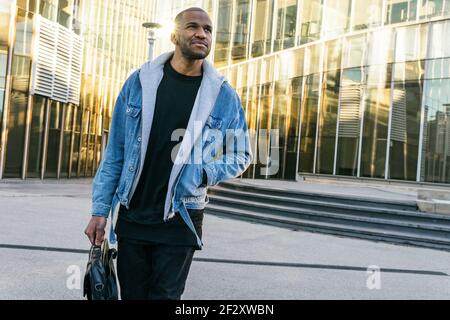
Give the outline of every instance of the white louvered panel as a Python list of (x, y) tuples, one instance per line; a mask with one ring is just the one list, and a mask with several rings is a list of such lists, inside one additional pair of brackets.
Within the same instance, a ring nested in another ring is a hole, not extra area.
[(40, 18), (38, 18), (37, 48), (35, 65), (34, 69), (35, 73), (33, 77), (34, 81), (32, 90), (33, 94), (37, 94), (49, 97), (52, 97), (54, 68), (54, 62), (56, 58), (56, 52), (54, 48), (57, 38), (57, 29), (54, 28), (50, 21)]
[(392, 113), (391, 136), (391, 140), (402, 142), (406, 142), (406, 106), (405, 89), (394, 89), (393, 96)]
[(82, 40), (79, 36), (58, 24), (38, 16), (36, 38), (36, 57), (33, 66), (33, 75), (32, 94), (37, 94), (45, 96), (64, 103), (70, 102), (77, 105), (79, 104), (81, 74), (82, 58)]
[(69, 88), (68, 101), (76, 105), (79, 105), (80, 93), (80, 88), (82, 69), (82, 65), (83, 43), (81, 37), (75, 35), (72, 39), (72, 49), (71, 70), (72, 68)]
[(360, 86), (345, 86), (341, 88), (340, 106), (339, 123), (339, 137), (349, 137), (356, 138), (359, 136), (360, 122)]
[(69, 81), (69, 77), (71, 70), (70, 66), (72, 41), (71, 40), (71, 33), (67, 29), (59, 27), (58, 30), (58, 41), (56, 45), (56, 61), (54, 77), (53, 88), (53, 98), (59, 101), (66, 102), (68, 101)]

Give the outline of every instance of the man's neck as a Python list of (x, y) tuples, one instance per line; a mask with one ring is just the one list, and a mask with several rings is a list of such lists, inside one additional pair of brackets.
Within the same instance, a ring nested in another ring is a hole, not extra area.
[(187, 59), (180, 53), (176, 51), (170, 61), (170, 63), (173, 69), (179, 73), (188, 76), (201, 76), (202, 74), (202, 69), (203, 59), (195, 60), (191, 60)]

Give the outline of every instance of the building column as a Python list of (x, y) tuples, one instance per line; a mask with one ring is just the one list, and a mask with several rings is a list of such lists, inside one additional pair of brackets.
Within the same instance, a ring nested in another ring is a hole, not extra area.
[(15, 38), (16, 32), (16, 17), (17, 13), (16, 0), (11, 5), (9, 35), (8, 34), (9, 42), (9, 46), (7, 67), (6, 76), (6, 81), (2, 121), (0, 144), (0, 179), (2, 179), (4, 175), (6, 152), (6, 144), (8, 132), (8, 116), (10, 104), (10, 99), (12, 87), (12, 78), (11, 74), (12, 64), (12, 60), (14, 49)]

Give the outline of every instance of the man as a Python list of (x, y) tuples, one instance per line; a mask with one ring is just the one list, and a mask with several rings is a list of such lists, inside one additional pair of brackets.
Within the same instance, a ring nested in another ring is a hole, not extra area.
[[(204, 208), (209, 201), (206, 193), (207, 187), (216, 185), (221, 181), (241, 175), (250, 164), (252, 156), (244, 113), (238, 95), (206, 59), (210, 51), (212, 40), (212, 23), (207, 13), (199, 8), (189, 8), (178, 14), (175, 20), (175, 30), (170, 37), (176, 49), (146, 63), (127, 79), (117, 99), (112, 120), (109, 140), (104, 156), (93, 183), (92, 218), (84, 232), (93, 244), (100, 245), (104, 237), (107, 218), (111, 212), (111, 222), (115, 208), (120, 202), (119, 213), (115, 229), (118, 239), (118, 254), (117, 267), (122, 299), (181, 299), (194, 252), (202, 247), (201, 235)], [(115, 235), (111, 226), (110, 242), (115, 242)], [(177, 141), (182, 136), (181, 144)]]

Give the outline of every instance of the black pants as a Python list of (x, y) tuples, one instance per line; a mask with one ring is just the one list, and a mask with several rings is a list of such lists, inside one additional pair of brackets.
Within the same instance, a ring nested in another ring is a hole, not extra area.
[(184, 291), (186, 281), (194, 254), (195, 248), (184, 246), (173, 246), (157, 244), (144, 244), (121, 238), (118, 243), (117, 271), (121, 292), (121, 298), (124, 300), (144, 300), (148, 299), (157, 300), (179, 300)]

